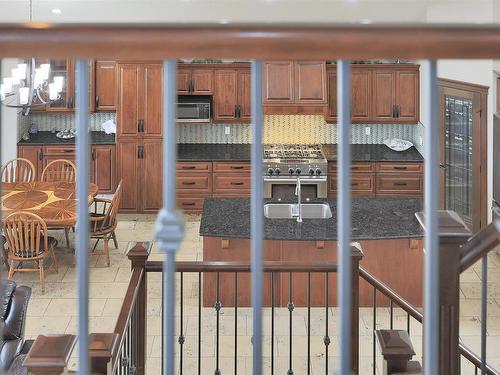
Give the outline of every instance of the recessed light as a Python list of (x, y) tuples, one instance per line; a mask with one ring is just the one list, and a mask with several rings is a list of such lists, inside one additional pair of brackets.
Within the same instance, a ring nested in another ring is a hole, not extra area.
[(229, 20), (227, 19), (223, 19), (219, 20), (219, 23), (222, 24), (228, 24), (229, 22)]
[(371, 24), (373, 21), (370, 19), (361, 19), (360, 22), (362, 24)]
[(58, 8), (55, 8), (50, 11), (54, 14), (62, 14), (62, 10)]

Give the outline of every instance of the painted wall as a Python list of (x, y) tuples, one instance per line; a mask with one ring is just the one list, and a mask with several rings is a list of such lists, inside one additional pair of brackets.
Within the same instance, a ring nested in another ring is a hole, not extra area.
[[(2, 165), (5, 161), (17, 157), (17, 142), (20, 138), (18, 134), (17, 119), (17, 110), (15, 109), (2, 106), (1, 115), (1, 137), (0, 144)], [(10, 72), (11, 69), (16, 66), (18, 60), (12, 59), (4, 59), (2, 62), (2, 72)]]

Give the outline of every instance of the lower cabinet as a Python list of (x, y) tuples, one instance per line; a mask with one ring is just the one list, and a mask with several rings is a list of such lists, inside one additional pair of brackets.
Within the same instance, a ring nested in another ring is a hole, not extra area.
[(251, 178), (250, 174), (251, 166), (249, 162), (214, 162), (213, 167), (213, 196), (217, 198), (230, 197), (246, 197), (250, 196), (251, 182)]
[[(90, 170), (90, 182), (94, 183), (99, 187), (98, 193), (113, 193), (116, 187), (116, 156), (115, 145), (91, 145)], [(44, 168), (53, 160), (64, 159), (75, 162), (76, 156), (76, 147), (73, 145), (37, 145), (20, 145), (18, 148), (18, 157), (24, 158), (30, 160), (35, 167), (36, 171), (35, 175), (38, 180), (40, 179)]]
[(188, 213), (193, 213), (200, 212), (203, 210), (204, 198), (211, 197), (212, 189), (212, 162), (179, 162), (176, 166), (177, 207)]

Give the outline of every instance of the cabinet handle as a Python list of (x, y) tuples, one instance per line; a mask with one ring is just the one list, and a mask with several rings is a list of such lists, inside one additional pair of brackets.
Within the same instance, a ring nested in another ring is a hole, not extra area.
[(230, 169), (236, 170), (240, 170), (244, 169), (244, 166), (230, 166)]
[(144, 159), (144, 146), (141, 146), (141, 159)]
[(99, 107), (99, 98), (98, 94), (95, 98), (95, 106), (98, 107)]
[(239, 106), (235, 105), (234, 114), (235, 118), (238, 118), (238, 107)]
[(352, 185), (350, 186), (357, 186), (360, 184), (356, 182), (354, 182), (350, 184)]
[(183, 201), (182, 206), (195, 206), (195, 203), (193, 202), (184, 202)]
[(141, 157), (141, 146), (137, 146), (137, 158), (140, 159)]
[(38, 158), (39, 160), (43, 160), (43, 151), (41, 148), (38, 152)]
[(392, 117), (395, 118), (397, 117), (397, 106), (395, 105), (393, 105), (392, 112)]
[(244, 185), (244, 182), (231, 182), (230, 184), (232, 185), (239, 186)]
[(143, 121), (142, 119), (138, 121), (138, 132), (144, 132), (144, 119)]
[(400, 106), (398, 105), (396, 105), (396, 117), (399, 118), (400, 116)]
[(62, 153), (73, 153), (76, 151), (73, 149), (64, 149), (63, 148)]
[(189, 92), (193, 93), (195, 91), (194, 86), (195, 88), (194, 80), (190, 80), (189, 88)]
[(96, 160), (96, 151), (94, 148), (92, 151), (92, 160)]
[(183, 185), (189, 185), (187, 186), (191, 185), (195, 185), (195, 182), (182, 182)]
[(73, 98), (71, 95), (68, 99), (68, 106), (69, 108), (73, 108)]
[(394, 166), (393, 169), (398, 170), (407, 170), (407, 167), (405, 166)]
[(407, 186), (407, 183), (403, 182), (394, 182), (394, 186)]
[(182, 166), (182, 168), (180, 169), (187, 170), (193, 170), (197, 167), (193, 166)]
[(241, 118), (241, 106), (239, 105), (237, 105), (237, 118)]

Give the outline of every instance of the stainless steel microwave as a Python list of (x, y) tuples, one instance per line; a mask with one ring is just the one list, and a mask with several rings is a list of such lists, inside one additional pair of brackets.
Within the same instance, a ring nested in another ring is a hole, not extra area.
[(196, 123), (207, 123), (211, 121), (211, 97), (193, 96), (179, 96), (177, 104), (177, 122)]

